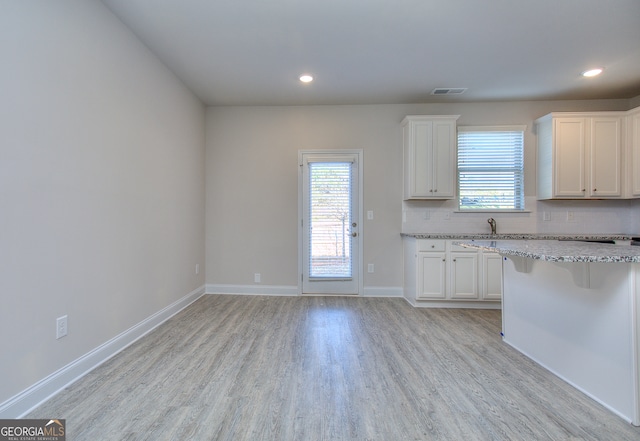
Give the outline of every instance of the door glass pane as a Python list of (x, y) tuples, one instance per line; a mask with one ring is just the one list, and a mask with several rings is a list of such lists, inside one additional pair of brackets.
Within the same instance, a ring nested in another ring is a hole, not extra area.
[(310, 243), (309, 278), (352, 278), (351, 243), (351, 162), (316, 162), (309, 163), (310, 195), (309, 231)]

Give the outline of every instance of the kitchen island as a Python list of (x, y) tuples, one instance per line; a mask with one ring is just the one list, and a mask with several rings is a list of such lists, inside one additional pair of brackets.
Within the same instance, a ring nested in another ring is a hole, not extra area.
[(640, 424), (640, 247), (634, 246), (551, 240), (460, 241), (461, 246), (497, 253), (503, 256), (503, 297), (502, 301), (503, 339), (507, 343), (599, 402), (634, 425)]

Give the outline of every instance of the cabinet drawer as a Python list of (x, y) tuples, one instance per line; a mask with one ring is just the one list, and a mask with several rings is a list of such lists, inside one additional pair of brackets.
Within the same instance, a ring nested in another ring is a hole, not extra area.
[(421, 239), (417, 241), (417, 251), (427, 252), (432, 251), (436, 251), (445, 252), (445, 246), (446, 242), (443, 240), (429, 240)]

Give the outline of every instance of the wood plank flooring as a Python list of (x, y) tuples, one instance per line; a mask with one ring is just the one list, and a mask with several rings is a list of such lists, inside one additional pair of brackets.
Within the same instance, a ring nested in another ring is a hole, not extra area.
[(66, 418), (68, 440), (366, 440), (387, 441), (414, 440), (640, 440), (640, 429), (632, 426), (503, 343), (499, 310), (415, 309), (399, 298), (295, 297), (263, 297), (206, 295), (151, 333), (32, 412), (27, 418)]

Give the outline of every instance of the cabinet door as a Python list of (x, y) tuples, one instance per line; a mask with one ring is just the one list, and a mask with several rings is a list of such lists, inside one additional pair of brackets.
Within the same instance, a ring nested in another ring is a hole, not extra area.
[(419, 116), (414, 115), (406, 117), (403, 121), (403, 152), (404, 174), (403, 196), (405, 200), (418, 199), (451, 199), (455, 197), (455, 157), (456, 135), (456, 121), (459, 116)]
[(478, 299), (478, 255), (476, 252), (470, 253), (469, 252), (463, 253), (452, 252), (450, 255), (450, 260), (451, 292), (450, 297), (453, 299)]
[(410, 170), (410, 197), (418, 198), (423, 197), (429, 197), (433, 195), (433, 186), (430, 166), (432, 159), (432, 143), (433, 123), (429, 121), (417, 121), (409, 123), (408, 127), (411, 132), (409, 139), (410, 144), (409, 149), (410, 153), (408, 158)]
[(621, 139), (622, 127), (622, 117), (592, 117), (590, 121), (590, 134), (589, 138), (590, 152), (590, 175), (588, 192), (590, 197), (596, 198), (601, 197), (613, 198), (622, 196), (621, 183), (621, 160), (622, 144)]
[(433, 195), (438, 198), (445, 197), (453, 198), (455, 194), (456, 144), (456, 137), (455, 122), (451, 121), (434, 121), (433, 126), (433, 135), (432, 146), (433, 158), (432, 165), (433, 187)]
[(417, 290), (416, 299), (445, 299), (446, 295), (446, 284), (445, 280), (446, 268), (446, 253), (434, 253), (418, 252)]
[(575, 118), (568, 117), (554, 119), (553, 124), (554, 164), (554, 197), (561, 198), (586, 198), (585, 165), (585, 151), (586, 141), (585, 118)]
[(630, 126), (628, 131), (629, 135), (630, 151), (632, 161), (630, 175), (631, 173), (631, 191), (633, 196), (640, 197), (640, 111), (636, 111), (630, 116), (628, 122)]
[(502, 256), (494, 253), (483, 253), (482, 258), (482, 298), (485, 300), (501, 300), (502, 296)]

